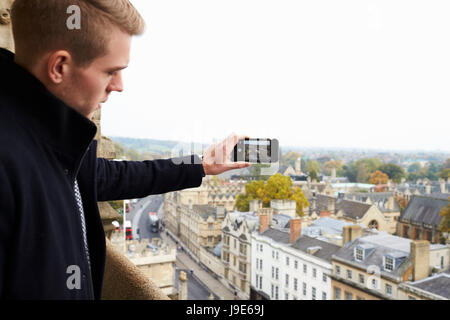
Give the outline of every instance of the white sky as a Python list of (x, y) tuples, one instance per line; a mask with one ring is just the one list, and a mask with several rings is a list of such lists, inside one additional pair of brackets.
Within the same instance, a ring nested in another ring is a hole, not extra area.
[(203, 142), (210, 143), (215, 139), (222, 139), (232, 132), (243, 133), (256, 138), (278, 138), (281, 145), (293, 145), (301, 147), (351, 147), (393, 149), (416, 149), (450, 151), (449, 127), (450, 115), (450, 0), (397, 1), (273, 0), (132, 0), (148, 24), (146, 34), (133, 39), (130, 67), (124, 72), (125, 92), (113, 94), (102, 110), (102, 133), (108, 136), (118, 136)]

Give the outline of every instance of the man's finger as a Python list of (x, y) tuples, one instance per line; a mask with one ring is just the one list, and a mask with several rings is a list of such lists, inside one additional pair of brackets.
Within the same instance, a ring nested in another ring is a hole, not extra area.
[(227, 163), (226, 166), (229, 169), (236, 169), (245, 168), (251, 166), (251, 163), (245, 162), (234, 162), (232, 163)]

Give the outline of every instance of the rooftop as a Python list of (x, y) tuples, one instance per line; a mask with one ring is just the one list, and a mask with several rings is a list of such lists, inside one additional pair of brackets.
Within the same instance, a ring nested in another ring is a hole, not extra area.
[(450, 299), (450, 274), (446, 273), (443, 273), (436, 275), (414, 282), (408, 284), (413, 287), (429, 292), (433, 294), (441, 296), (447, 299)]

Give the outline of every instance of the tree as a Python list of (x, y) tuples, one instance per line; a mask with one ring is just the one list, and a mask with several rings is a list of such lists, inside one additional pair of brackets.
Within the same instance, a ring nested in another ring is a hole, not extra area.
[(311, 181), (315, 181), (313, 180), (319, 181), (318, 175), (316, 171), (314, 170), (311, 171), (310, 172), (309, 170), (308, 175), (311, 179)]
[(450, 178), (450, 169), (448, 168), (440, 172), (439, 177), (443, 179), (447, 179)]
[(295, 163), (298, 158), (301, 158), (302, 155), (300, 153), (292, 151), (288, 152), (281, 157), (281, 159), (280, 163), (283, 165), (289, 166), (290, 165), (293, 167), (295, 167)]
[(421, 167), (420, 163), (416, 162), (412, 164), (408, 167), (408, 172), (411, 173), (415, 173), (420, 172), (418, 171), (422, 168)]
[[(450, 232), (450, 203), (448, 203), (447, 206), (442, 209), (440, 213), (441, 218), (440, 229), (441, 232), (446, 232), (446, 233)], [(450, 197), (448, 199), (450, 202)]]
[(394, 182), (399, 183), (404, 176), (405, 178), (405, 173), (403, 168), (397, 165), (390, 163), (381, 166), (379, 169), (381, 171), (388, 175), (390, 179), (392, 179)]
[(338, 170), (342, 169), (342, 162), (339, 160), (332, 160), (327, 162), (323, 164), (324, 173), (328, 175), (331, 175), (331, 172), (333, 168), (337, 170), (335, 171), (338, 172)]
[(299, 215), (303, 215), (303, 209), (309, 205), (309, 204), (301, 189), (297, 186), (292, 186), (292, 181), (290, 177), (284, 176), (278, 173), (270, 177), (267, 182), (260, 180), (253, 181), (245, 185), (245, 194), (238, 195), (236, 199), (235, 206), (239, 211), (248, 211), (250, 200), (255, 199), (262, 200), (263, 207), (270, 207), (270, 201), (274, 199), (287, 199), (296, 201), (296, 211)]
[(445, 162), (443, 166), (443, 169), (450, 169), (450, 158), (448, 158)]
[(239, 211), (244, 212), (248, 212), (249, 210), (250, 197), (248, 195), (244, 194), (238, 194), (235, 201), (235, 208)]
[(311, 160), (307, 162), (306, 168), (306, 172), (309, 172), (307, 173), (314, 171), (317, 173), (320, 172), (320, 166), (318, 162), (314, 160)]
[(376, 171), (371, 174), (370, 173), (369, 183), (372, 184), (385, 184), (387, 183), (389, 178), (388, 175), (387, 175), (379, 170), (376, 170)]
[(366, 165), (363, 164), (359, 164), (357, 168), (357, 176), (356, 180), (357, 182), (366, 183), (368, 182), (370, 172), (369, 171)]

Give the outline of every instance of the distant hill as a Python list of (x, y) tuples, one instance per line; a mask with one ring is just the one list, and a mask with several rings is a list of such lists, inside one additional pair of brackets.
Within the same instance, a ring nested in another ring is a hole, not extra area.
[(133, 138), (121, 137), (110, 137), (113, 141), (118, 143), (122, 146), (127, 149), (133, 149), (140, 153), (156, 153), (161, 155), (165, 154), (173, 149), (179, 142), (173, 141), (162, 140), (146, 139)]

